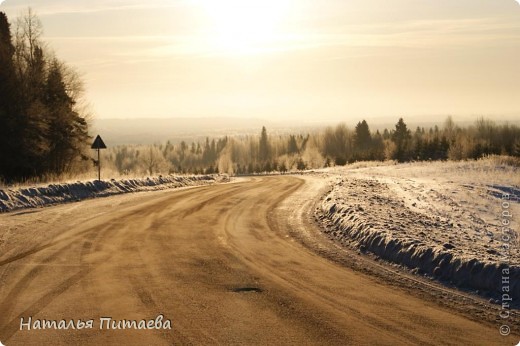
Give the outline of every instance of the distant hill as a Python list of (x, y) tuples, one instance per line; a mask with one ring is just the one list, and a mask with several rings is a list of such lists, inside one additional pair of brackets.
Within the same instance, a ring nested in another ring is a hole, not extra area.
[(109, 146), (124, 144), (143, 144), (162, 143), (170, 140), (173, 144), (183, 140), (189, 142), (202, 140), (206, 137), (216, 137), (242, 135), (260, 134), (262, 126), (266, 126), (270, 134), (286, 132), (292, 132), (296, 133), (309, 131), (317, 126), (301, 125), (291, 126), (288, 122), (280, 123), (258, 119), (231, 118), (156, 118), (146, 119), (142, 118), (130, 119), (94, 119), (92, 126), (91, 135), (100, 134)]

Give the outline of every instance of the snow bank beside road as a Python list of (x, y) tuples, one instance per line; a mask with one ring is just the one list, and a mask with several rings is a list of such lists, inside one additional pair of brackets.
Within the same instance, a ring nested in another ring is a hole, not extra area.
[(211, 175), (191, 176), (179, 176), (170, 175), (135, 179), (129, 179), (75, 182), (76, 183), (52, 184), (40, 187), (33, 187), (10, 189), (0, 189), (0, 212), (6, 212), (26, 208), (38, 207), (98, 197), (102, 197), (131, 192), (159, 190), (164, 189), (211, 184), (220, 181), (225, 181), (229, 179), (227, 176)]
[[(510, 296), (516, 299), (520, 298), (520, 255), (519, 238), (517, 232), (520, 190), (514, 185), (507, 186), (472, 182), (469, 173), (453, 182), (455, 169), (447, 164), (437, 167), (447, 170), (446, 180), (440, 170), (432, 168), (427, 174), (408, 174), (400, 167), (390, 167), (360, 171), (351, 170), (340, 175), (320, 204), (317, 214), (329, 236), (344, 244), (353, 246), (363, 251), (369, 251), (386, 260), (406, 266), (421, 274), (426, 274), (462, 287), (502, 294), (504, 286), (508, 286)], [(501, 195), (505, 191), (510, 197), (507, 206), (514, 217), (509, 229), (507, 242), (503, 242), (501, 225), (502, 205)], [(501, 279), (507, 275), (507, 285)], [(503, 269), (507, 269), (510, 274), (504, 275)], [(414, 167), (408, 167), (412, 172)]]

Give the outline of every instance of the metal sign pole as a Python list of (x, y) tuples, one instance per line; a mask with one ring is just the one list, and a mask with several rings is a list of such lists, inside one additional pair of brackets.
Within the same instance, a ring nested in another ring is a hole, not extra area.
[(100, 181), (101, 175), (101, 170), (100, 151), (101, 149), (105, 149), (107, 148), (105, 144), (99, 135), (98, 135), (94, 141), (91, 147), (91, 149), (97, 150), (97, 163), (96, 161), (98, 168), (98, 181)]
[(100, 149), (97, 149), (98, 159), (98, 178), (99, 182), (101, 180), (100, 177), (101, 168), (100, 153)]

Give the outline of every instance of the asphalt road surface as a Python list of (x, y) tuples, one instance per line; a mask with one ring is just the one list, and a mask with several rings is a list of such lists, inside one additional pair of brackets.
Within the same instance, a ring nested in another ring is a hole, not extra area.
[[(301, 345), (321, 344), (336, 345), (514, 345), (518, 339), (500, 337), (497, 328), (474, 321), (327, 259), (301, 244), (291, 236), (295, 226), (289, 219), (308, 202), (295, 203), (281, 211), (278, 206), (289, 196), (306, 188), (305, 181), (296, 177), (283, 176), (258, 178), (233, 183), (188, 189), (126, 195), (0, 215), (0, 302), (0, 341), (7, 345), (166, 345), (170, 344)], [(100, 329), (100, 317), (110, 317), (115, 320), (151, 320), (160, 315), (171, 321), (171, 329), (122, 330)], [(35, 320), (93, 321), (93, 329), (20, 329), (21, 317), (26, 323), (30, 317)], [(306, 226), (301, 222), (302, 233)]]

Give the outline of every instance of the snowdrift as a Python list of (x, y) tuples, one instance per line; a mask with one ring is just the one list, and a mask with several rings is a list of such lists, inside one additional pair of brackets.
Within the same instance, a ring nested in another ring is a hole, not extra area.
[(211, 175), (189, 176), (178, 176), (171, 175), (136, 179), (105, 180), (99, 181), (98, 180), (59, 184), (51, 184), (46, 186), (10, 189), (0, 189), (0, 212), (6, 212), (24, 208), (42, 207), (49, 205), (81, 200), (90, 198), (101, 197), (132, 192), (157, 190), (209, 184), (219, 181), (224, 181), (228, 180), (227, 176)]
[[(484, 242), (480, 243), (466, 240), (466, 245), (457, 240), (456, 236), (451, 236), (449, 232), (462, 234), (461, 239), (469, 239), (464, 226), (457, 229), (458, 220), (443, 219), (435, 215), (425, 215), (408, 208), (404, 201), (393, 195), (384, 183), (368, 179), (341, 179), (325, 196), (318, 207), (316, 216), (323, 224), (325, 233), (344, 244), (356, 247), (362, 251), (369, 251), (385, 260), (409, 267), (417, 273), (430, 275), (438, 279), (453, 283), (459, 287), (490, 292), (496, 296), (506, 294), (514, 300), (520, 299), (520, 267), (516, 264), (507, 264), (500, 261), (508, 255), (499, 251), (500, 245), (496, 244), (494, 249)], [(478, 249), (477, 253), (465, 250), (466, 247)], [(502, 291), (507, 286), (508, 292)]]

